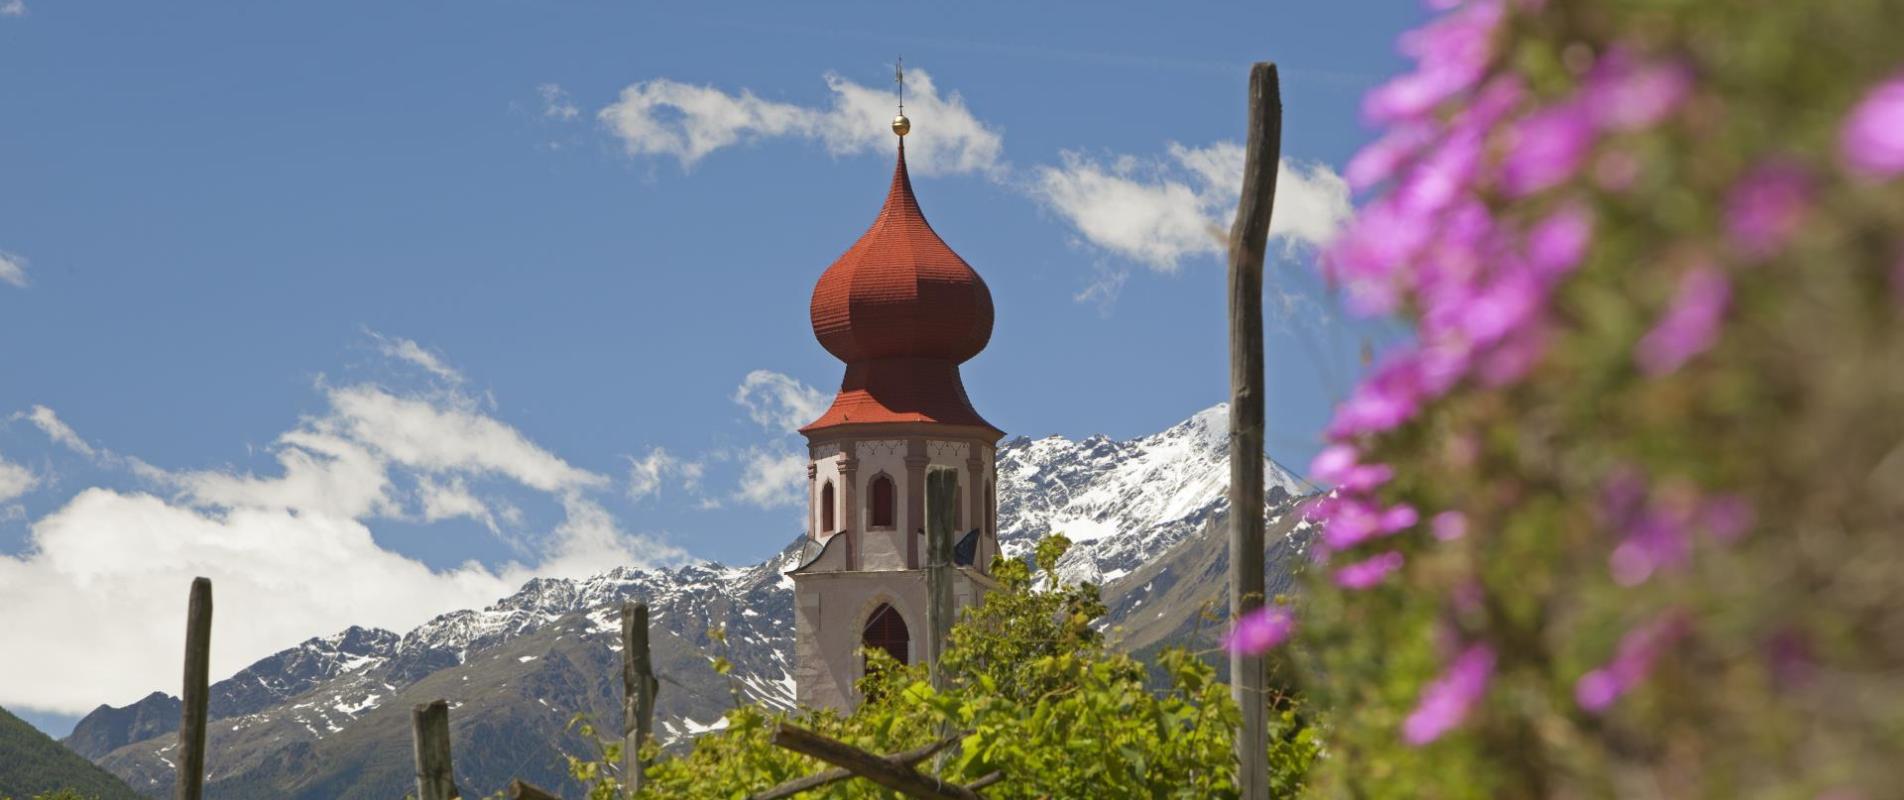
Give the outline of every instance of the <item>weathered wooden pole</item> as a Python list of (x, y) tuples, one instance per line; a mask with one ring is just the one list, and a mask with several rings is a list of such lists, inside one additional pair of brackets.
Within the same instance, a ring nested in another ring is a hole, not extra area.
[(417, 800), (450, 800), (461, 796), (454, 785), (447, 701), (437, 700), (426, 704), (418, 704), (413, 707), (413, 735), (417, 788)]
[(622, 608), (623, 686), (623, 739), (624, 797), (633, 798), (645, 784), (646, 759), (642, 758), (641, 751), (651, 734), (655, 700), (658, 693), (658, 682), (652, 667), (647, 604), (625, 601)]
[(212, 587), (209, 578), (197, 577), (192, 583), (189, 596), (183, 675), (181, 722), (178, 734), (179, 760), (177, 765), (175, 797), (179, 800), (200, 800), (203, 794), (208, 705), (208, 683), (210, 636), (213, 610)]
[[(1232, 621), (1265, 604), (1264, 417), (1263, 271), (1280, 157), (1281, 105), (1277, 67), (1271, 62), (1259, 62), (1251, 67), (1245, 171), (1240, 202), (1230, 235), (1228, 276), (1232, 396), (1230, 408), (1230, 516), (1229, 569)], [(1260, 654), (1231, 653), (1231, 681), (1241, 720), (1235, 743), (1238, 766), (1237, 783), (1242, 800), (1268, 800), (1267, 752), (1266, 659)]]
[(558, 795), (518, 779), (512, 779), (508, 787), (508, 796), (510, 800), (562, 800)]
[[(836, 768), (810, 776), (786, 782), (764, 792), (753, 795), (749, 800), (784, 800), (802, 793), (855, 777), (855, 772), (842, 768)], [(934, 743), (912, 750), (884, 757), (885, 760), (901, 766), (913, 767), (957, 743), (963, 736), (951, 736)]]
[[(979, 796), (971, 789), (925, 776), (909, 766), (868, 752), (809, 730), (782, 721), (771, 738), (773, 744), (824, 761), (907, 796), (927, 800), (979, 800)], [(984, 783), (989, 784), (998, 780), (987, 776)]]
[(928, 623), (926, 655), (932, 686), (944, 690), (945, 679), (939, 663), (947, 647), (953, 620), (954, 602), (952, 542), (958, 492), (957, 473), (951, 470), (932, 470), (927, 477), (927, 559)]

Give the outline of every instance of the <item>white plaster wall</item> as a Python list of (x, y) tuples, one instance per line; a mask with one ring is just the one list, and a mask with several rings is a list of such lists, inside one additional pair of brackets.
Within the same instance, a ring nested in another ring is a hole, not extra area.
[[(854, 517), (858, 522), (856, 529), (862, 532), (861, 570), (894, 570), (906, 568), (905, 531), (908, 507), (905, 440), (865, 440), (853, 444), (858, 462)], [(876, 529), (871, 527), (871, 485), (873, 478), (883, 472), (894, 481), (895, 505), (894, 525), (889, 528)]]
[[(840, 483), (839, 462), (841, 455), (839, 447), (833, 443), (813, 447), (813, 464), (816, 472), (809, 486), (809, 501), (808, 528), (810, 537), (817, 541), (824, 540), (832, 531), (823, 531), (821, 527), (821, 498), (824, 486), (830, 481), (835, 485), (835, 506), (843, 501), (845, 487)], [(836, 521), (845, 520), (844, 516), (836, 516)], [(839, 514), (842, 510), (836, 506), (835, 514)]]
[[(795, 661), (796, 700), (803, 705), (846, 710), (859, 701), (852, 688), (864, 672), (860, 650), (865, 624), (878, 604), (888, 603), (898, 611), (908, 627), (910, 664), (923, 662), (927, 602), (924, 570), (880, 572), (837, 572), (795, 575), (796, 632)], [(955, 608), (973, 603), (984, 591), (963, 572), (954, 572)]]

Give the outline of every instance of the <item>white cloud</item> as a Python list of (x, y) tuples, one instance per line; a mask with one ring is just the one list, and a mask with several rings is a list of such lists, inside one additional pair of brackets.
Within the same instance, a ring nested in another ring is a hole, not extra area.
[[(1175, 272), (1188, 257), (1226, 254), (1228, 231), (1241, 189), (1244, 149), (1233, 142), (1220, 142), (1201, 149), (1170, 143), (1167, 158), (1146, 159), (1125, 155), (1100, 162), (1070, 150), (1062, 154), (1062, 165), (1037, 167), (1032, 189), (1034, 196), (1072, 225), (1085, 242), (1163, 272)], [(1319, 246), (1326, 243), (1351, 214), (1348, 187), (1327, 165), (1307, 164), (1285, 160), (1280, 164), (1271, 236), (1291, 246)]]
[[(536, 575), (579, 577), (619, 565), (650, 566), (681, 561), (686, 555), (666, 542), (624, 530), (591, 494), (609, 485), (608, 480), (548, 452), (512, 426), (477, 411), (475, 399), (451, 390), (413, 396), (370, 384), (321, 388), (329, 406), (278, 436), (273, 445), (276, 474), (213, 470), (165, 471), (88, 443), (44, 406), (23, 415), (61, 445), (105, 465), (127, 467), (165, 493), (92, 487), (30, 524), (28, 545), (16, 555), (0, 555), (0, 626), (10, 641), (35, 643), (34, 659), (0, 659), (0, 705), (79, 714), (103, 702), (126, 703), (154, 689), (175, 690), (177, 652), (187, 587), (194, 575), (213, 578), (219, 611), (213, 670), (215, 679), (304, 638), (359, 624), (404, 630), (448, 610), (486, 605)], [(437, 569), (379, 545), (370, 525), (380, 519), (436, 521), (466, 516), (496, 530), (498, 518), (517, 528), (524, 514), (507, 500), (484, 498), (482, 488), (502, 480), (539, 493), (561, 509), (561, 521), (522, 550), (526, 563)], [(0, 502), (22, 479), (0, 463)]]
[(660, 493), (665, 483), (671, 478), (680, 480), (684, 488), (691, 490), (698, 488), (705, 466), (699, 461), (685, 461), (668, 452), (665, 448), (657, 446), (652, 448), (644, 458), (629, 457), (628, 495), (636, 501)]
[(733, 495), (734, 499), (763, 508), (798, 506), (805, 503), (808, 457), (798, 452), (752, 447), (743, 452), (740, 456), (743, 472), (739, 485)]
[(543, 101), (545, 117), (566, 121), (575, 119), (580, 113), (579, 107), (573, 103), (568, 94), (562, 87), (554, 83), (543, 83), (536, 88)]
[(417, 495), (422, 507), (422, 517), (424, 522), (433, 522), (464, 517), (480, 522), (492, 532), (500, 532), (496, 520), (488, 505), (468, 488), (466, 480), (461, 476), (453, 476), (442, 483), (427, 476), (421, 476), (417, 482)]
[(29, 412), (13, 414), (12, 419), (27, 419), (40, 429), (53, 441), (81, 455), (92, 458), (98, 455), (93, 447), (77, 435), (73, 429), (59, 418), (53, 410), (43, 405), (34, 405)]
[[(673, 156), (687, 169), (714, 151), (745, 142), (782, 136), (821, 142), (832, 155), (889, 151), (896, 143), (888, 125), (895, 111), (895, 96), (889, 88), (864, 86), (831, 73), (824, 78), (832, 94), (830, 106), (812, 107), (763, 99), (744, 89), (738, 94), (663, 78), (636, 83), (623, 89), (618, 101), (602, 109), (597, 116), (619, 138), (631, 156)], [(907, 114), (915, 123), (906, 143), (910, 168), (924, 175), (971, 173), (1002, 175), (1002, 135), (976, 118), (957, 93), (940, 94), (928, 72), (914, 69), (907, 74)]]
[(767, 370), (754, 370), (745, 377), (733, 396), (735, 402), (747, 409), (750, 419), (774, 432), (794, 433), (801, 427), (818, 419), (826, 410), (832, 399), (828, 394), (787, 375)]
[(366, 331), (376, 343), (381, 353), (386, 357), (411, 364), (446, 382), (457, 384), (464, 382), (464, 376), (457, 370), (448, 365), (441, 357), (422, 346), (413, 340), (400, 337), (387, 337), (375, 331)]
[(27, 14), (28, 10), (24, 0), (6, 0), (5, 4), (0, 4), (0, 16), (23, 16)]
[[(25, 288), (28, 284), (26, 272), (27, 260), (23, 257), (0, 250), (0, 282), (8, 283), (16, 287)], [(6, 6), (0, 6), (0, 14), (8, 13), (7, 10), (18, 4), (20, 0), (15, 0)], [(17, 15), (24, 12), (17, 12), (12, 15)]]
[(0, 504), (21, 496), (37, 487), (41, 480), (35, 473), (23, 466), (9, 462), (4, 457), (0, 457)]
[(448, 401), (412, 396), (400, 396), (373, 385), (360, 385), (330, 390), (329, 397), (334, 413), (315, 426), (319, 432), (333, 431), (374, 449), (382, 458), (408, 468), (435, 473), (454, 471), (505, 477), (539, 491), (552, 492), (599, 488), (608, 484), (607, 478), (572, 466), (527, 439), (518, 430), (475, 410), (472, 399), (454, 395)]

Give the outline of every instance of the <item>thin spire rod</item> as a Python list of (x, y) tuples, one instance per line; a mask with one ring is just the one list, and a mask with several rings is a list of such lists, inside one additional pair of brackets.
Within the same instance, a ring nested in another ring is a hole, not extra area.
[(902, 117), (904, 114), (904, 92), (905, 86), (903, 70), (903, 56), (896, 58), (895, 73), (895, 83), (897, 84), (898, 102), (898, 112)]

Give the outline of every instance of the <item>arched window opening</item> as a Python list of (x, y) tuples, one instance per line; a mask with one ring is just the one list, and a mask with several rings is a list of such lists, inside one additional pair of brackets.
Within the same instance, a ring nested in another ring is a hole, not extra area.
[(869, 506), (870, 526), (876, 528), (892, 528), (895, 524), (895, 488), (892, 479), (883, 473), (874, 477), (869, 488)]
[(835, 498), (835, 490), (833, 484), (829, 481), (823, 485), (820, 498), (821, 512), (821, 530), (825, 533), (831, 533), (836, 529)]
[(873, 612), (866, 624), (863, 634), (863, 647), (867, 650), (879, 649), (884, 651), (900, 664), (909, 664), (909, 631), (901, 615), (888, 604), (881, 603)]

